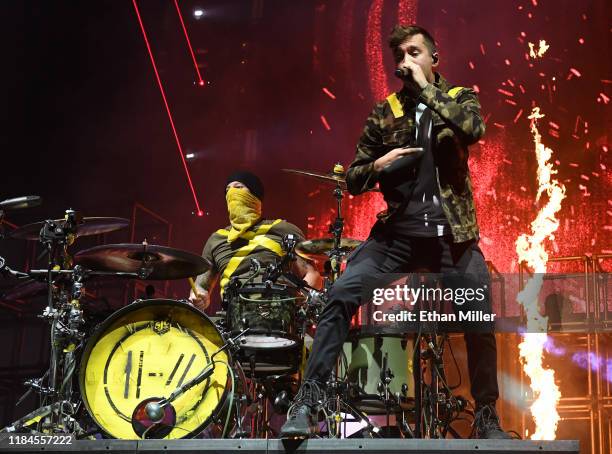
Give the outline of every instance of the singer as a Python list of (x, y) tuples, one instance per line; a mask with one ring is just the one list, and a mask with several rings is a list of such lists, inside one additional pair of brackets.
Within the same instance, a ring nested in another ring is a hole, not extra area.
[[(489, 287), (490, 278), (483, 254), (478, 246), (479, 231), (476, 219), (468, 161), (468, 146), (478, 141), (484, 134), (485, 126), (481, 116), (478, 98), (472, 89), (453, 86), (437, 72), (441, 60), (433, 37), (422, 27), (412, 25), (395, 27), (388, 40), (396, 63), (396, 74), (403, 80), (403, 88), (375, 106), (367, 121), (357, 146), (356, 155), (347, 173), (348, 190), (355, 196), (373, 188), (378, 183), (389, 208), (380, 214), (367, 240), (349, 256), (346, 270), (334, 284), (328, 294), (328, 303), (319, 320), (312, 351), (307, 364), (303, 383), (289, 411), (288, 418), (280, 434), (285, 437), (306, 437), (317, 432), (320, 403), (326, 400), (325, 385), (348, 333), (350, 320), (361, 303), (362, 278), (377, 274), (426, 269), (432, 272), (468, 274), (475, 277), (473, 288)], [(473, 437), (482, 438), (511, 438), (501, 428), (495, 408), (498, 392), (495, 337), (492, 324), (486, 332), (471, 332), (463, 326), (468, 353), (468, 363), (472, 395), (476, 403)], [(484, 305), (490, 313), (490, 301), (487, 296)]]

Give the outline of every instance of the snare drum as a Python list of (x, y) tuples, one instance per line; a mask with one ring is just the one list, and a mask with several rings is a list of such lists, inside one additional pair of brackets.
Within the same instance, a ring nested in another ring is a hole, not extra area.
[(237, 356), (246, 374), (252, 373), (253, 369), (259, 375), (265, 375), (291, 373), (298, 371), (302, 354), (303, 338), (302, 330), (298, 320), (298, 311), (305, 300), (304, 296), (298, 293), (293, 289), (282, 285), (273, 285), (268, 287), (263, 284), (247, 284), (236, 290), (236, 293), (229, 302), (227, 312), (228, 324), (233, 336), (248, 328), (248, 332), (241, 341), (241, 348)]
[[(207, 316), (188, 304), (179, 301), (160, 299), (136, 301), (116, 312), (103, 322), (88, 341), (82, 357), (79, 379), (84, 404), (97, 425), (109, 436), (121, 439), (140, 439), (132, 425), (132, 415), (137, 405), (148, 399), (168, 397), (172, 391), (196, 376), (210, 363), (211, 355), (224, 345), (221, 334)], [(230, 357), (225, 351), (215, 356), (215, 370), (208, 379), (188, 390), (171, 403), (176, 415), (176, 422), (165, 430), (163, 439), (188, 438), (199, 433), (221, 414), (231, 391), (230, 380)]]

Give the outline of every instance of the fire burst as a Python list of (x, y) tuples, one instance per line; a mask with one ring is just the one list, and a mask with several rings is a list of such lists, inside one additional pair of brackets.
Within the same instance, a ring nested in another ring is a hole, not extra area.
[(544, 54), (549, 48), (550, 47), (546, 42), (545, 40), (540, 40), (539, 42), (539, 46), (536, 50), (534, 44), (530, 42), (528, 43), (529, 49), (529, 56), (532, 58), (541, 58)]
[(552, 155), (552, 150), (541, 143), (541, 136), (537, 128), (537, 120), (544, 117), (537, 106), (528, 117), (531, 121), (531, 129), (534, 139), (537, 164), (538, 189), (536, 203), (545, 192), (549, 200), (540, 210), (536, 218), (531, 225), (531, 235), (521, 234), (516, 241), (516, 249), (519, 260), (527, 263), (536, 273), (528, 281), (524, 290), (518, 294), (517, 301), (525, 308), (527, 319), (527, 332), (519, 348), (524, 370), (531, 382), (530, 386), (536, 399), (530, 408), (537, 429), (530, 437), (535, 440), (554, 439), (559, 418), (556, 407), (561, 395), (559, 389), (554, 380), (554, 370), (544, 368), (542, 362), (543, 351), (546, 340), (547, 317), (541, 315), (538, 308), (538, 296), (547, 267), (548, 255), (543, 245), (546, 239), (554, 239), (554, 233), (560, 225), (555, 215), (561, 210), (561, 202), (565, 197), (565, 187), (551, 176), (557, 172), (549, 161)]

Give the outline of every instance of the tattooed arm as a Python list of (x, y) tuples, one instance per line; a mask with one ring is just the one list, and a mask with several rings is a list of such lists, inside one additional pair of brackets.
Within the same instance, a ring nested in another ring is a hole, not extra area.
[(196, 277), (195, 286), (197, 291), (197, 295), (192, 289), (190, 293), (189, 298), (193, 305), (202, 311), (204, 311), (210, 304), (210, 290), (214, 287), (218, 280), (219, 276), (214, 270), (210, 270)]

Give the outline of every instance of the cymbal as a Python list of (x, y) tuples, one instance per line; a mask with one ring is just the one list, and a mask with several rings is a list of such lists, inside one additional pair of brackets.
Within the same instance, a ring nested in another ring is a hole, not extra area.
[[(84, 217), (77, 222), (76, 235), (78, 237), (96, 235), (126, 228), (129, 224), (129, 220), (124, 218), (112, 217)], [(15, 239), (38, 240), (40, 232), (45, 224), (44, 221), (25, 225), (11, 232), (8, 236)], [(64, 218), (52, 221), (61, 227), (66, 222)]]
[(86, 250), (81, 251), (74, 255), (74, 262), (94, 271), (106, 271), (140, 273), (142, 278), (148, 280), (161, 280), (178, 279), (196, 276), (205, 272), (211, 268), (212, 264), (201, 256), (179, 249), (156, 245), (123, 243), (97, 246)]
[(0, 296), (0, 300), (10, 302), (37, 297), (47, 293), (47, 287), (46, 283), (31, 279), (24, 280), (26, 281), (19, 282)]
[[(323, 256), (327, 256), (334, 246), (334, 238), (317, 238), (319, 239), (306, 240), (297, 244), (296, 249), (297, 253), (310, 259), (315, 259), (320, 258)], [(349, 238), (341, 238), (340, 249), (346, 254), (353, 250), (362, 243), (362, 241)]]
[[(24, 301), (28, 301), (47, 294), (48, 290), (47, 283), (32, 279), (28, 279), (15, 285), (0, 296), (0, 301), (13, 302)], [(91, 295), (84, 291), (80, 299), (80, 304), (90, 305), (95, 303), (95, 299)]]
[[(307, 176), (318, 180), (325, 183), (332, 183), (339, 186), (341, 190), (346, 191), (347, 189), (346, 179), (346, 175), (343, 170), (342, 173), (331, 172), (325, 174), (296, 169), (281, 169), (282, 171), (299, 175)], [(377, 187), (370, 189), (366, 192), (381, 192)]]
[(295, 174), (300, 175), (311, 177), (323, 182), (328, 183), (332, 183), (340, 186), (343, 190), (347, 190), (346, 183), (346, 177), (344, 172), (340, 173), (336, 173), (332, 172), (323, 174), (303, 170), (295, 169), (281, 169), (282, 171)]

